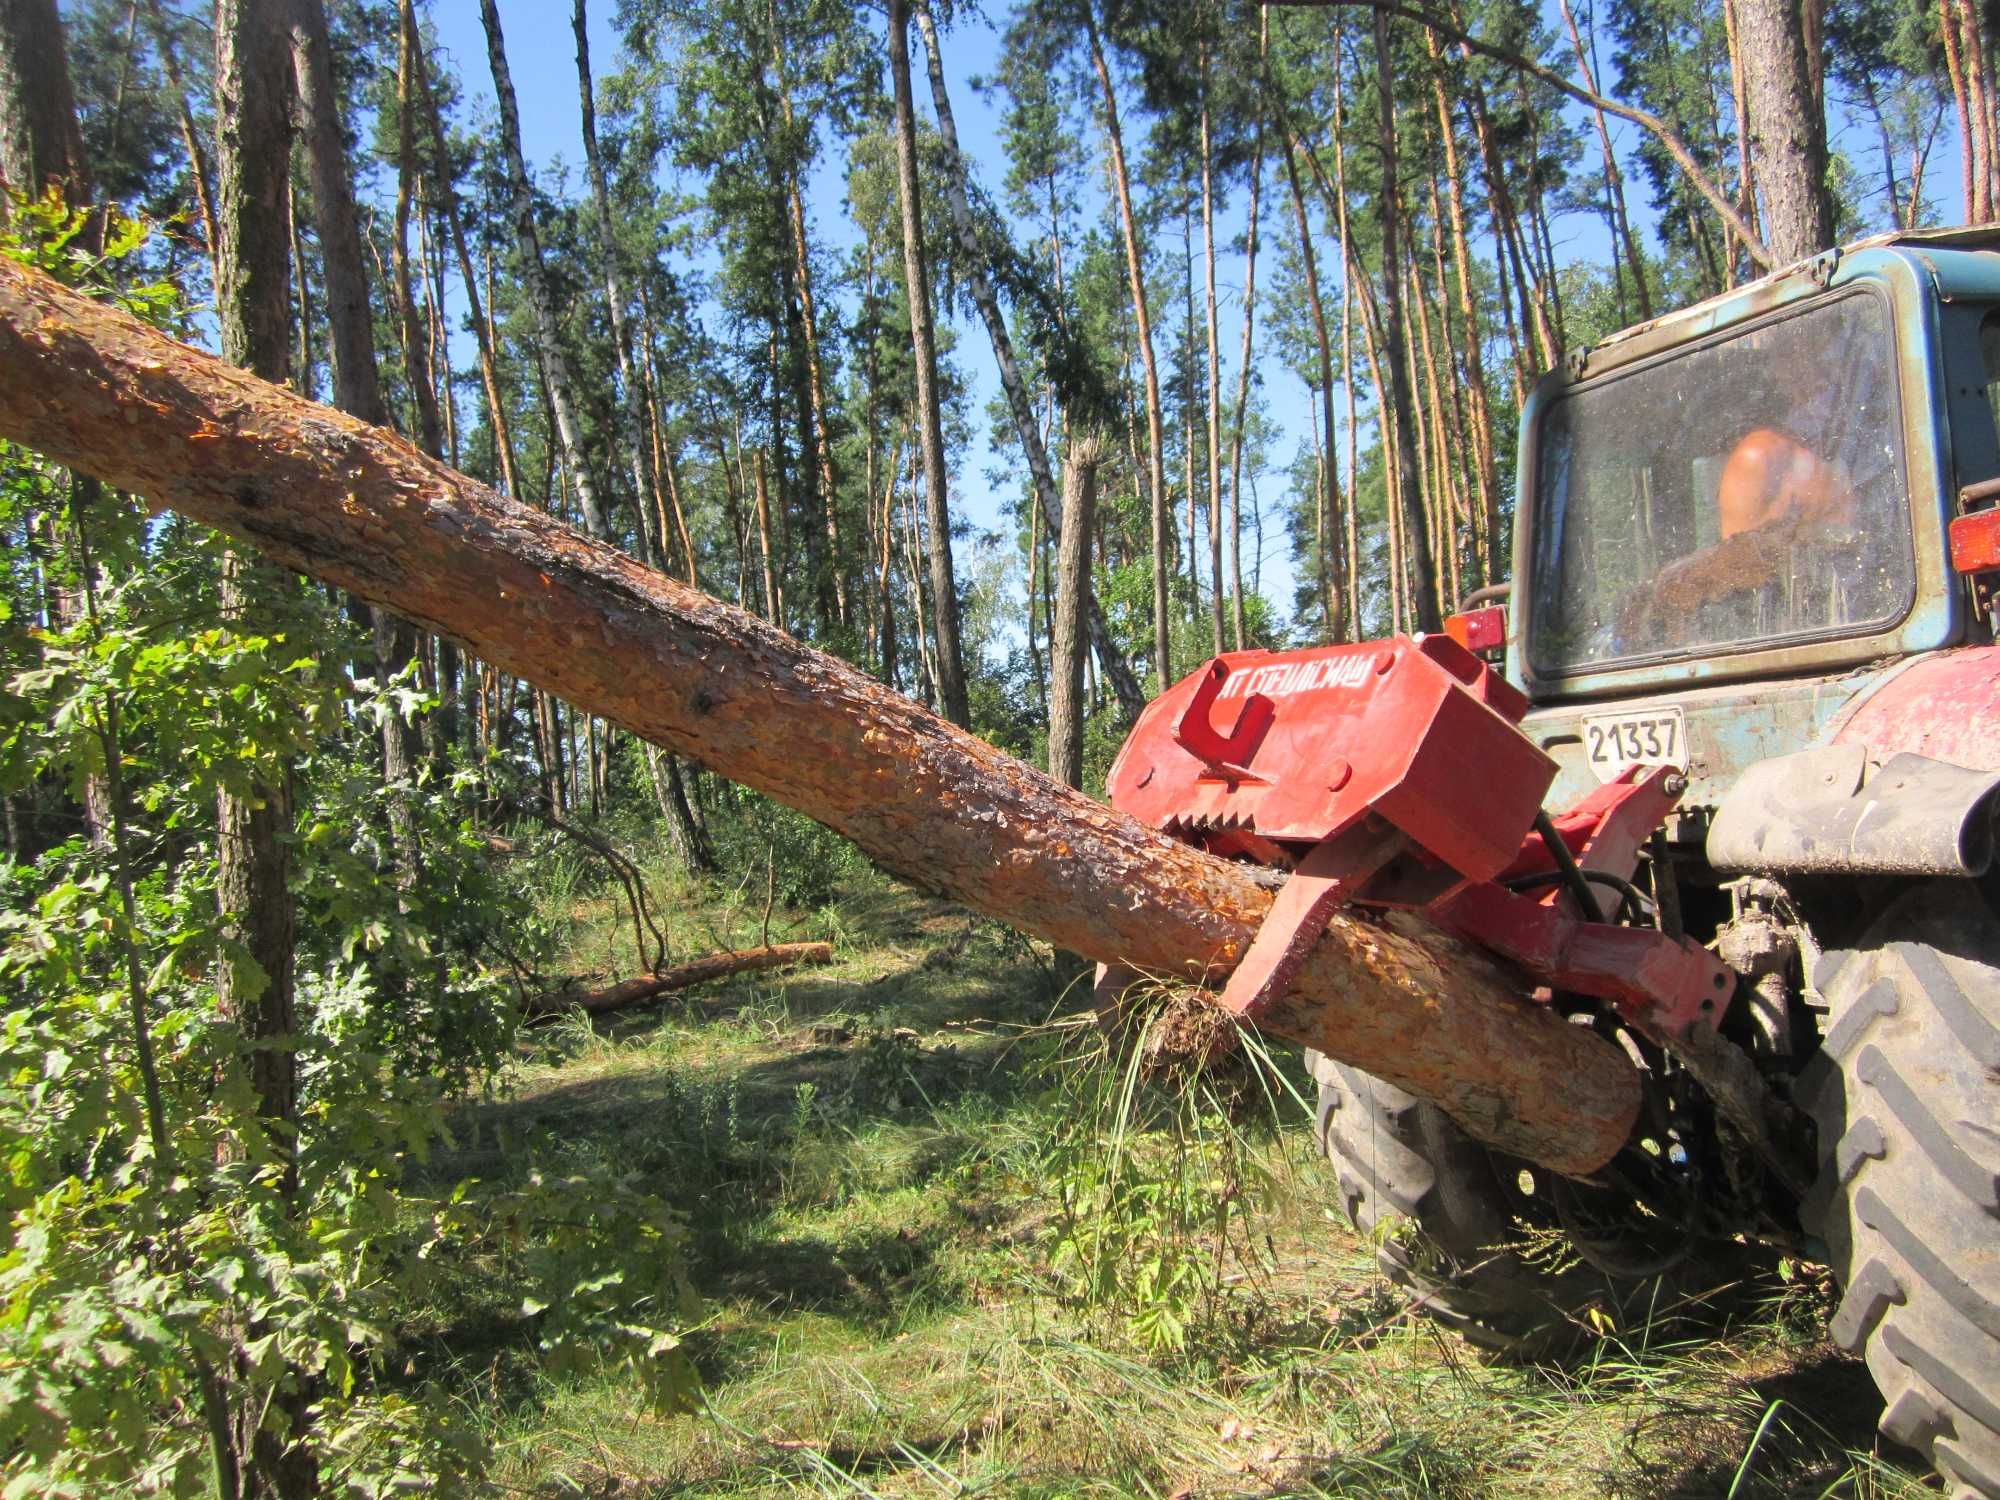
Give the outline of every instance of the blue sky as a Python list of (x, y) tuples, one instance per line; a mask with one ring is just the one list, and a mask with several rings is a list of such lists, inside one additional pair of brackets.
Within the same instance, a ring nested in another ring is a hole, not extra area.
[[(583, 159), (570, 13), (568, 4), (503, 2), (499, 8), (521, 116), (524, 154), (538, 173), (559, 161), (579, 170)], [(966, 5), (942, 42), (958, 134), (975, 178), (996, 192), (1006, 172), (998, 101), (973, 88), (971, 81), (994, 67), (1000, 44), (995, 28), (978, 8)], [(998, 374), (983, 327), (974, 319), (960, 318), (955, 358), (973, 390), (972, 444), (959, 458), (952, 494), (954, 512), (982, 531), (1003, 527), (1002, 497), (987, 481), (1012, 460), (994, 452), (984, 409), (999, 392)], [(436, 0), (429, 10), (439, 43), (452, 58), (470, 106), (491, 111), (493, 95), (477, 0)], [(809, 192), (812, 233), (820, 244), (842, 247), (852, 238), (846, 217), (842, 156), (835, 142), (825, 152)], [(1283, 465), (1308, 431), (1306, 386), (1261, 360), (1271, 412), (1287, 434), (1273, 457)], [(1224, 254), (1218, 272), (1225, 391), (1233, 391), (1244, 267), (1241, 255)], [(1289, 600), (1292, 572), (1282, 524), (1267, 517), (1262, 573), (1266, 593), (1282, 603)], [(619, 45), (611, 0), (599, 0), (589, 12), (593, 72), (600, 80), (617, 65)], [(1264, 257), (1259, 276), (1269, 278), (1271, 237), (1287, 225), (1274, 214), (1273, 180), (1266, 180)], [(1218, 243), (1226, 245), (1243, 231), (1246, 208), (1240, 193), (1217, 226)], [(921, 117), (933, 119), (920, 45), (913, 29), (916, 96)], [(1164, 314), (1156, 313), (1156, 343), (1164, 360), (1170, 337)], [(1266, 506), (1276, 506), (1281, 488), (1274, 475), (1261, 491)], [(1246, 534), (1245, 577), (1256, 569)]]
[[(523, 148), (533, 171), (545, 172), (560, 161), (572, 169), (571, 190), (580, 190), (582, 154), (570, 5), (559, 0), (502, 0), (500, 10), (522, 122)], [(943, 42), (954, 113), (974, 177), (996, 190), (1006, 171), (997, 104), (970, 86), (974, 78), (991, 70), (1000, 45), (996, 29), (977, 5), (966, 4)], [(980, 531), (1002, 527), (1001, 497), (987, 479), (1012, 461), (994, 452), (984, 412), (998, 390), (998, 376), (984, 332), (973, 320), (960, 320), (956, 359), (973, 390), (973, 445), (960, 456), (952, 494), (954, 512)], [(491, 120), (492, 90), (477, 0), (434, 0), (428, 11), (441, 46), (450, 56), (469, 104)], [(1309, 437), (1309, 389), (1274, 359), (1258, 358), (1268, 412), (1285, 435), (1273, 446), (1272, 463), (1281, 470)], [(844, 159), (838, 143), (827, 143), (808, 195), (812, 234), (823, 247), (843, 248), (853, 236), (845, 214)], [(1224, 391), (1234, 390), (1244, 268), (1242, 256), (1224, 250), (1218, 268)], [(1559, 262), (1602, 261), (1608, 253), (1603, 224), (1593, 213), (1559, 216), (1552, 228)], [(1265, 594), (1283, 606), (1289, 603), (1292, 573), (1282, 523), (1267, 515), (1262, 573)], [(597, 0), (590, 8), (592, 66), (600, 81), (619, 65), (619, 41), (614, 22), (615, 0)], [(1266, 178), (1261, 282), (1268, 285), (1275, 242), (1292, 235), (1289, 211), (1275, 178)], [(1627, 172), (1631, 209), (1644, 232), (1653, 222), (1632, 158), (1637, 128), (1613, 120), (1612, 138)], [(1934, 201), (1945, 198), (1956, 181), (1956, 140), (1940, 137), (1928, 175)], [(1217, 222), (1218, 244), (1227, 248), (1244, 230), (1245, 195), (1239, 191)], [(1179, 320), (1172, 312), (1156, 308), (1156, 342), (1164, 360)], [(1601, 169), (1594, 131), (1583, 131), (1579, 174)], [(1868, 139), (1846, 141), (1864, 173), (1880, 172)], [(915, 34), (918, 111), (928, 120), (931, 103)], [(1262, 488), (1262, 501), (1271, 510), (1282, 500), (1282, 479), (1273, 473)], [(1322, 252), (1330, 297), (1338, 299), (1337, 257)], [(1254, 569), (1246, 533), (1245, 574)], [(1559, 14), (1550, 0), (1549, 22), (1560, 28)], [(458, 357), (461, 368), (472, 361), (469, 348)], [(1589, 118), (1578, 106), (1572, 112), (1581, 124)]]

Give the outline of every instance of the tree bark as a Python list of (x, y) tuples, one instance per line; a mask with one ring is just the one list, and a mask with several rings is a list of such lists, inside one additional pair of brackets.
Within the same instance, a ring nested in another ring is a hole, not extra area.
[[(1064, 528), (1064, 517), (1045, 443), (1013, 350), (1012, 341), (986, 269), (986, 251), (980, 243), (968, 201), (964, 165), (946, 84), (941, 51), (928, 6), (920, 2), (913, 14), (925, 47), (928, 76), (945, 150), (947, 200), (965, 264), (966, 279), (987, 331), (1017, 434), (1025, 453), (1038, 501), (1059, 546)], [(1134, 722), (1146, 704), (1144, 690), (1114, 641), (1093, 590), (1086, 601), (1090, 637), (1125, 718)]]
[(910, 16), (908, 0), (888, 0), (888, 44), (894, 92), (896, 154), (905, 275), (914, 356), (919, 440), (925, 483), (926, 512), (930, 530), (928, 554), (939, 703), (946, 718), (963, 728), (970, 726), (970, 711), (960, 639), (958, 606), (950, 542), (948, 490), (929, 273), (924, 241), (908, 36)]
[[(1357, 497), (1359, 449), (1356, 393), (1354, 376), (1353, 337), (1356, 271), (1348, 222), (1345, 185), (1345, 121), (1339, 29), (1334, 34), (1333, 109), (1329, 132), (1333, 159), (1334, 180), (1331, 195), (1332, 215), (1342, 248), (1341, 377), (1347, 445), (1348, 543), (1348, 614), (1358, 638), (1362, 633), (1360, 578), (1360, 541)], [(1328, 190), (1327, 179), (1315, 152), (1307, 153), (1323, 192)]]
[(1338, 642), (1345, 638), (1344, 599), (1344, 566), (1337, 531), (1337, 476), (1334, 459), (1334, 409), (1331, 342), (1325, 318), (1310, 220), (1297, 169), (1297, 157), (1307, 149), (1295, 133), (1290, 138), (1285, 156), (1287, 179), (1295, 213), (1320, 377), (1317, 383), (1324, 437), (1324, 460), (1320, 465), (1315, 507), (1319, 522), (1320, 550), (1319, 567), (1325, 641)]
[[(47, 190), (57, 191), (70, 210), (90, 208), (93, 188), (70, 83), (63, 27), (53, 0), (0, 0), (0, 225), (9, 219), (6, 189), (34, 199)], [(87, 584), (84, 532), (102, 496), (95, 480), (77, 474), (64, 486), (75, 527), (76, 570), (53, 584), (49, 599), (51, 614), (59, 629), (74, 626), (86, 616)], [(112, 833), (111, 779), (105, 770), (87, 770), (81, 788), (84, 825), (92, 846), (108, 847)], [(82, 248), (99, 249), (104, 218), (93, 212), (79, 237)], [(51, 556), (67, 549), (54, 514), (47, 515)]]
[[(326, 292), (335, 405), (370, 425), (389, 425), (377, 368), (371, 301), (346, 154), (346, 140), (335, 99), (328, 30), (321, 0), (291, 0), (293, 69), (307, 153)], [(418, 726), (403, 713), (390, 713), (382, 723), (383, 775), (391, 794), (389, 813), (404, 881), (417, 879), (422, 864), (407, 797), (398, 791), (414, 781), (422, 750)], [(389, 611), (375, 608), (371, 619), (377, 664), (385, 681), (407, 671), (421, 646), (418, 631)], [(426, 384), (418, 370), (410, 374), (412, 385)], [(435, 446), (426, 446), (433, 457), (441, 456)]]
[[(1979, 127), (1985, 171), (1981, 222), (1990, 222), (2000, 210), (2000, 139), (1996, 139), (2000, 124), (1996, 117), (1996, 97), (1992, 50), (1985, 37), (1984, 10), (1972, 0), (1959, 0), (1966, 42), (1966, 55), (1971, 61), (1972, 95)], [(1823, 49), (1815, 45), (1821, 33), (1817, 25), (1820, 6), (1814, 3), (1807, 5), (1807, 14), (1815, 19), (1814, 29), (1808, 32), (1808, 64), (1813, 73), (1814, 97), (1819, 101), (1823, 117), (1823, 89), (1820, 84)]]
[(1723, 0), (1722, 9), (1730, 65), (1732, 113), (1738, 150), (1737, 198), (1740, 214), (1754, 227), (1758, 220), (1754, 187), (1752, 150), (1747, 97), (1747, 82), (1737, 17), (1736, 0)]
[(1170, 526), (1163, 457), (1163, 423), (1160, 390), (1144, 281), (1144, 258), (1139, 244), (1115, 91), (1095, 17), (1095, 0), (1086, 0), (1083, 10), (1093, 65), (1102, 89), (1111, 157), (1111, 174), (1119, 208), (1129, 286), (1144, 377), (1149, 446), (1147, 471), (1152, 530), (1152, 564), (1155, 644), (1154, 655), (1158, 691), (1163, 692), (1172, 684), (1170, 612), (1168, 593)]
[[(640, 383), (634, 369), (631, 331), (623, 292), (615, 225), (598, 141), (588, 43), (585, 0), (574, 0), (572, 23), (575, 38), (582, 136), (590, 191), (601, 242), (601, 277), (607, 304), (625, 417), (632, 435), (630, 455), (635, 505), (643, 507), (653, 488), (652, 466), (645, 435)], [(666, 537), (661, 535), (651, 562), (665, 571)], [(644, 538), (652, 534), (642, 524), (639, 535)]]
[[(826, 566), (831, 578), (839, 624), (852, 624), (840, 533), (832, 438), (829, 429), (805, 210), (796, 162), (787, 162), (784, 174), (785, 215), (789, 230), (799, 305), (811, 435), (827, 553)], [(771, 63), (781, 109), (788, 128), (794, 125), (795, 111), (784, 65), (785, 53), (779, 32), (776, 7), (774, 3), (767, 5)]]
[[(0, 434), (266, 549), (281, 566), (299, 568), (458, 638), (482, 658), (825, 823), (913, 881), (1095, 960), (1216, 982), (1241, 958), (1273, 899), (1254, 871), (1196, 851), (1081, 796), (892, 693), (861, 672), (450, 470), (399, 438), (251, 377), (23, 267), (0, 262)], [(1637, 1076), (1619, 1049), (1530, 1001), (1498, 963), (1416, 921), (1339, 915), (1313, 950), (1294, 992), (1274, 1004), (1260, 1024), (1437, 1102), (1480, 1139), (1559, 1171), (1589, 1172), (1623, 1145), (1639, 1105)]]
[(766, 971), (806, 964), (826, 964), (834, 960), (831, 942), (812, 941), (773, 945), (735, 952), (719, 952), (689, 961), (655, 975), (645, 975), (578, 996), (560, 992), (529, 1001), (524, 1011), (529, 1016), (560, 1014), (576, 1008), (592, 1015), (627, 1008), (669, 993), (740, 973)]
[[(55, 0), (8, 0), (0, 6), (0, 183), (30, 199), (39, 197), (48, 187), (58, 188), (67, 204), (78, 207), (90, 203), (92, 188), (68, 67), (63, 27)], [(5, 217), (4, 201), (0, 201), (0, 219)]]
[(1814, 255), (1833, 246), (1832, 206), (1826, 189), (1827, 147), (1824, 114), (1815, 105), (1799, 0), (1735, 0), (1746, 67), (1754, 169), (1768, 214), (1768, 248), (1776, 265), (1785, 265)]
[[(1463, 179), (1450, 110), (1441, 73), (1434, 75), (1434, 94), (1440, 139), (1443, 144), (1455, 272), (1479, 494), (1485, 536), (1484, 583), (1497, 582), (1508, 569), (1499, 511), (1499, 485), (1494, 447), (1494, 426), (1484, 366), (1483, 332), (1471, 282), (1472, 257), (1468, 241)], [(1643, 266), (1634, 249), (1633, 273), (1640, 278), (1640, 306), (1650, 309), (1643, 281)], [(1607, 162), (1613, 160), (1606, 140)]]
[(1396, 16), (1423, 26), (1456, 43), (1466, 52), (1485, 56), (1561, 92), (1575, 100), (1641, 126), (1653, 135), (1674, 161), (1689, 184), (1731, 230), (1737, 233), (1758, 265), (1771, 269), (1776, 263), (1772, 252), (1740, 215), (1735, 206), (1708, 175), (1680, 135), (1663, 118), (1578, 85), (1560, 73), (1516, 51), (1473, 37), (1462, 25), (1423, 6), (1395, 0), (1289, 0), (1294, 3), (1371, 8), (1378, 17)]
[(1072, 522), (1058, 543), (1056, 615), (1051, 625), (1051, 688), (1049, 710), (1049, 774), (1072, 789), (1082, 787), (1084, 731), (1088, 708), (1084, 698), (1085, 606), (1091, 579), (1090, 541), (1095, 523), (1097, 470), (1103, 459), (1102, 443), (1094, 434), (1079, 432), (1071, 438), (1066, 458), (1065, 509)]
[[(270, 382), (284, 381), (288, 373), (290, 252), (285, 204), (290, 138), (287, 40), (269, 8), (242, 0), (222, 0), (215, 33), (220, 225), (218, 311), (223, 356)], [(284, 775), (244, 796), (223, 793), (219, 800), (220, 870), (217, 895), (226, 926), (256, 970), (225, 962), (218, 972), (219, 1003), (254, 1042), (293, 1031), (293, 905), (288, 886), (291, 787)], [(223, 608), (234, 624), (257, 634), (260, 602), (292, 590), (290, 577), (233, 553), (224, 563)], [(281, 1121), (295, 1118), (296, 1074), (289, 1049), (265, 1048), (253, 1053), (251, 1070), (265, 1114)]]
[(1214, 167), (1209, 99), (1210, 59), (1204, 43), (1200, 60), (1201, 84), (1200, 136), (1201, 144), (1201, 186), (1205, 291), (1205, 317), (1207, 424), (1207, 516), (1210, 559), (1212, 648), (1218, 656), (1224, 652), (1224, 598), (1221, 526), (1221, 434), (1219, 340), (1214, 227), (1213, 176)]
[(1396, 177), (1398, 168), (1394, 78), (1389, 20), (1386, 10), (1376, 9), (1374, 19), (1379, 115), (1378, 143), (1383, 181), (1378, 196), (1378, 229), (1381, 236), (1384, 343), (1389, 382), (1388, 400), (1381, 408), (1387, 423), (1399, 429), (1391, 497), (1402, 518), (1410, 581), (1413, 628), (1429, 634), (1442, 628), (1436, 600), (1436, 569), (1424, 523), (1409, 425), (1413, 396), (1404, 348), (1399, 239), (1402, 212)]
[[(1612, 229), (1633, 278), (1639, 321), (1649, 321), (1653, 316), (1644, 261), (1628, 216), (1624, 185), (1602, 105), (1593, 105), (1593, 118), (1605, 167), (1607, 192), (1612, 210)], [(1597, 89), (1596, 79), (1569, 1), (1560, 0), (1560, 7), (1585, 86), (1594, 94)], [(1440, 99), (1439, 117), (1449, 145), (1449, 116)], [(1449, 168), (1456, 192), (1456, 163)], [(1436, 84), (1442, 89), (1442, 78)]]
[(597, 539), (610, 541), (609, 521), (599, 499), (584, 449), (568, 362), (561, 345), (554, 297), (542, 258), (530, 185), (521, 147), (518, 109), (505, 54), (503, 33), (494, 0), (481, 0), (480, 10), (487, 41), (498, 107), (500, 130), (523, 278), (533, 311), (542, 368), (548, 386), (564, 460), (576, 489), (586, 529)]
[[(652, 450), (653, 428), (649, 427), (645, 378), (635, 367), (632, 332), (626, 309), (615, 224), (597, 136), (587, 28), (586, 0), (574, 0), (573, 19), (582, 129), (589, 181), (601, 239), (602, 276), (630, 436), (635, 507), (643, 513), (650, 496), (656, 496), (659, 482)], [(713, 868), (683, 799), (668, 798), (663, 809), (671, 841), (687, 869), (698, 872)], [(671, 547), (666, 515), (661, 514), (656, 532), (641, 524), (639, 537), (657, 536), (650, 561), (665, 572)], [(691, 582), (694, 559), (691, 545), (687, 549)]]
[(491, 329), (478, 291), (478, 279), (467, 245), (439, 105), (428, 83), (426, 56), (420, 44), (410, 56), (416, 85), (422, 97), (432, 157), (432, 171), (438, 202), (444, 214), (468, 307), (467, 317), (473, 328), (478, 346), (481, 377), (493, 432), (501, 482), (507, 493), (518, 497), (521, 493), (506, 408), (500, 384)]
[(760, 448), (753, 452), (756, 517), (760, 550), (765, 619), (782, 630), (787, 628), (786, 611), (778, 582), (773, 550), (767, 477), (764, 450)]
[[(1251, 162), (1246, 232), (1246, 266), (1238, 379), (1232, 422), (1229, 492), (1230, 567), (1233, 596), (1232, 619), (1234, 649), (1246, 649), (1246, 606), (1241, 560), (1241, 486), (1247, 413), (1251, 390), (1251, 368), (1255, 329), (1256, 284), (1267, 107), (1259, 96)], [(1268, 50), (1268, 9), (1260, 7), (1260, 87), (1268, 87), (1268, 77), (1263, 74), (1261, 62)]]
[(414, 203), (418, 173), (416, 138), (416, 59), (421, 43), (413, 0), (400, 0), (398, 19), (397, 122), (397, 183), (394, 232), (391, 240), (392, 275), (405, 378), (410, 390), (419, 445), (432, 457), (444, 458), (443, 424), (426, 352), (428, 344), (417, 306), (410, 267), (409, 224)]
[(205, 237), (205, 248), (213, 270), (218, 241), (216, 215), (210, 179), (208, 156), (194, 122), (172, 32), (162, 14), (158, 0), (146, 0), (145, 11), (148, 25), (175, 104), (178, 125), (184, 149), (188, 155), (191, 184)]
[[(251, 0), (219, 0), (215, 23), (219, 222), (217, 310), (223, 356), (261, 379), (229, 372), (248, 385), (285, 381), (289, 354), (289, 210), (291, 60), (283, 12)], [(283, 1150), (298, 1119), (296, 1061), (290, 1039), (295, 1030), (295, 900), (289, 888), (293, 795), (291, 766), (257, 776), (248, 794), (219, 793), (217, 898), (226, 957), (217, 967), (217, 1008), (241, 1029), (246, 1073), (263, 1115), (275, 1125)], [(286, 1420), (265, 1421), (244, 1393), (235, 1398), (235, 1452), (245, 1496), (310, 1494), (317, 1491), (316, 1458), (303, 1443), (288, 1441), (283, 1428), (303, 1422), (304, 1391), (295, 1391), (273, 1403)], [(297, 584), (287, 567), (231, 550), (223, 557), (220, 602), (225, 620), (248, 635), (272, 632)]]

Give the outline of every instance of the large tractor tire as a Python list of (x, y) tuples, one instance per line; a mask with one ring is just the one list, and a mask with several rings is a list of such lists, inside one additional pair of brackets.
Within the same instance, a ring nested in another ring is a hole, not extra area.
[(1889, 908), (1855, 949), (1829, 953), (1815, 977), (1830, 1009), (1823, 1049), (1800, 1080), (1799, 1098), (1818, 1124), (1820, 1177), (1804, 1211), (1805, 1227), (1823, 1241), (1844, 1292), (1830, 1332), (1843, 1347), (1864, 1357), (1886, 1403), (1880, 1426), (1888, 1436), (1927, 1455), (1957, 1495), (2000, 1500), (2000, 918), (1970, 882), (1942, 882), (1911, 891)]
[(1610, 1308), (1622, 1291), (1610, 1278), (1577, 1263), (1548, 1265), (1550, 1246), (1529, 1247), (1517, 1178), (1524, 1165), (1490, 1151), (1463, 1132), (1442, 1110), (1358, 1070), (1311, 1052), (1307, 1057), (1320, 1087), (1318, 1119), (1321, 1144), (1335, 1167), (1348, 1216), (1360, 1233), (1378, 1236), (1377, 1262), (1390, 1280), (1419, 1294), (1421, 1310), (1488, 1352), (1514, 1359), (1555, 1358), (1571, 1351), (1591, 1337), (1590, 1307)]

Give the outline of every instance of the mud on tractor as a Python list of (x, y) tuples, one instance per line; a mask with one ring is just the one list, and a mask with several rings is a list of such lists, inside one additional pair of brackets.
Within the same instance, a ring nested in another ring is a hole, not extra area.
[(1517, 1356), (1553, 1354), (1585, 1334), (1589, 1308), (1654, 1298), (1678, 1277), (1696, 1285), (1746, 1245), (1781, 1246), (1830, 1264), (1842, 1290), (1832, 1336), (1865, 1359), (1884, 1397), (1883, 1431), (1930, 1457), (1956, 1494), (2000, 1496), (2000, 876), (1993, 871), (2000, 749), (2000, 233), (1881, 236), (1574, 353), (1535, 388), (1522, 416), (1512, 593), (1452, 617), (1445, 635), (1219, 657), (1150, 705), (1112, 768), (1113, 804), (1200, 848), (1285, 872), (1276, 905), (1221, 998), (1254, 1022), (1336, 911), (1379, 922), (1405, 909), (1508, 960), (1534, 998), (1617, 1040), (1643, 1072), (1645, 1101), (1628, 1146), (1587, 1180), (1561, 1178), (1479, 1145), (1438, 1109), (1360, 1071), (1314, 1055), (1321, 1135), (1356, 1227), (1408, 1222), (1380, 1240), (1383, 1267), (1474, 1343)]

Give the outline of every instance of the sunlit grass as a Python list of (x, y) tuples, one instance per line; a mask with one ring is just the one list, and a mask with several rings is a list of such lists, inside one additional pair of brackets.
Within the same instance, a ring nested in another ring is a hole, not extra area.
[[(1402, 1496), (1838, 1496), (1869, 1500), (1929, 1493), (1912, 1468), (1873, 1450), (1874, 1401), (1865, 1370), (1819, 1343), (1814, 1287), (1772, 1285), (1733, 1329), (1703, 1334), (1678, 1317), (1612, 1331), (1586, 1359), (1559, 1371), (1490, 1366), (1409, 1311), (1339, 1214), (1333, 1173), (1316, 1155), (1295, 1064), (1253, 1071), (1253, 1120), (1226, 1139), (1263, 1190), (1232, 1226), (1218, 1294), (1196, 1299), (1178, 1346), (1150, 1345), (1051, 1261), (1061, 1216), (1053, 1143), (1078, 1121), (1082, 991), (1054, 961), (1006, 932), (883, 884), (844, 908), (835, 966), (721, 984), (628, 1016), (540, 1027), (500, 1098), (460, 1112), (457, 1159), (437, 1168), (502, 1179), (538, 1163), (607, 1165), (639, 1174), (686, 1215), (708, 1320), (693, 1336), (707, 1391), (701, 1412), (660, 1418), (612, 1379), (551, 1379), (502, 1336), (460, 1360), (466, 1399), (502, 1442), (504, 1482), (531, 1493), (607, 1495)], [(1175, 1160), (1177, 1131), (1210, 1130), (1198, 1168), (1216, 1171), (1217, 1118), (1118, 1079), (1106, 1060), (1094, 1082), (1123, 1094), (1121, 1149), (1146, 1164)], [(762, 914), (725, 901), (699, 919), (679, 911), (676, 930), (753, 940)], [(440, 1325), (462, 1324), (478, 1289), (461, 1288), (439, 1306)], [(618, 951), (597, 929), (584, 930), (571, 961)]]

